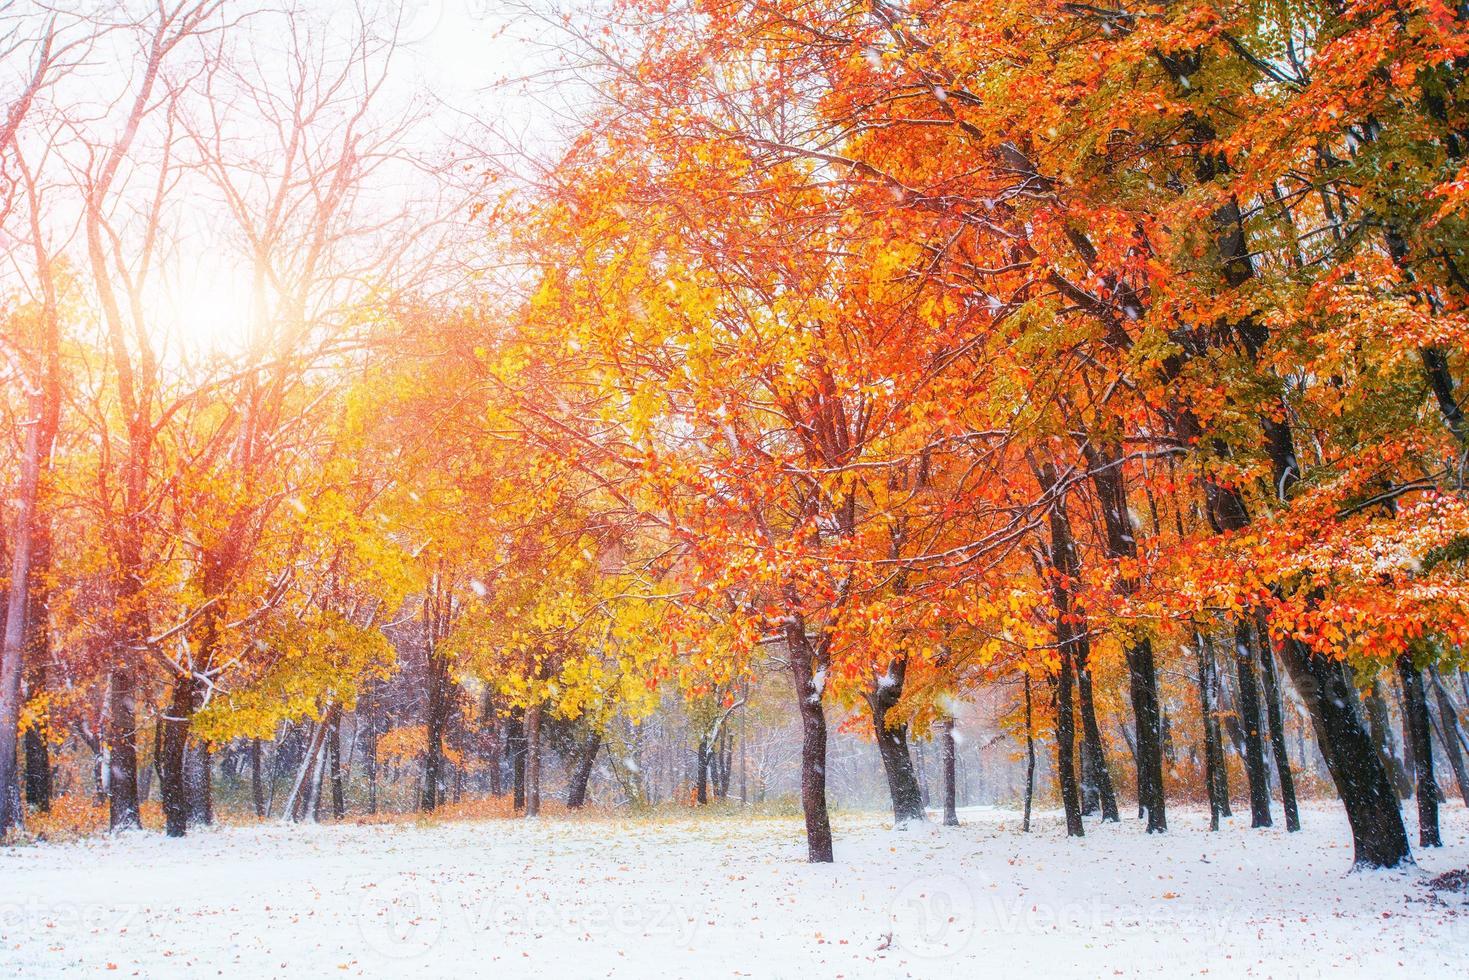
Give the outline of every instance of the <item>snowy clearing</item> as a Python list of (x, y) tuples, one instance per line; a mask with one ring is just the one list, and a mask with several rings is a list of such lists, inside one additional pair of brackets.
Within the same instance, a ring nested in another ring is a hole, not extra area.
[(1340, 809), (1322, 804), (1303, 813), (1304, 832), (1252, 831), (1238, 815), (1214, 836), (1197, 813), (1171, 813), (1174, 830), (1164, 838), (1146, 839), (1137, 820), (1106, 828), (1089, 821), (1085, 840), (1067, 841), (1058, 814), (1041, 815), (1035, 834), (1021, 835), (1017, 813), (998, 810), (966, 810), (961, 828), (887, 829), (876, 814), (839, 819), (836, 865), (807, 866), (798, 821), (772, 819), (502, 821), (432, 825), (286, 827), (273, 825), (200, 831), (183, 843), (152, 834), (0, 849), (0, 971), (7, 976), (324, 976), (897, 977), (1153, 975), (1292, 977), (1367, 975), (1462, 976), (1469, 953), (1469, 895), (1430, 888), (1431, 877), (1469, 865), (1469, 817), (1457, 804), (1444, 809), (1445, 848), (1416, 852), (1420, 866), (1405, 871), (1346, 874), (1353, 851)]

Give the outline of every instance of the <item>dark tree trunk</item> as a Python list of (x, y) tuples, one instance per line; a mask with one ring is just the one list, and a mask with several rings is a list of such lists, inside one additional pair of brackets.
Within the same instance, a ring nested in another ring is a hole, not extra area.
[(896, 657), (866, 695), (872, 719), (874, 735), (882, 763), (891, 801), (895, 825), (901, 825), (911, 821), (923, 821), (925, 817), (922, 793), (909, 749), (906, 723), (890, 725), (888, 715), (901, 698), (906, 678), (907, 657)]
[(40, 813), (47, 813), (50, 809), (53, 784), (48, 742), (44, 734), (34, 725), (27, 729), (24, 740), (25, 768), (25, 797), (28, 805)]
[[(1146, 812), (1148, 833), (1163, 832), (1167, 829), (1162, 766), (1161, 711), (1153, 649), (1149, 637), (1126, 638), (1123, 643), (1135, 724), (1139, 803)], [(1096, 491), (1104, 528), (1107, 558), (1131, 563), (1137, 556), (1133, 522), (1128, 504), (1120, 451), (1115, 447), (1099, 448), (1088, 442), (1086, 449), (1088, 472)], [(1118, 576), (1116, 589), (1123, 597), (1135, 594), (1139, 585), (1135, 575)]]
[(377, 700), (369, 693), (365, 714), (358, 714), (359, 736), (362, 744), (368, 791), (367, 809), (369, 814), (376, 814), (378, 810), (378, 721), (375, 709)]
[[(322, 816), (323, 788), (328, 778), (327, 772), (328, 768), (327, 761), (328, 751), (327, 747), (329, 740), (325, 733), (322, 740), (320, 753), (317, 764), (312, 774), (309, 806), (312, 822), (320, 823)], [(330, 729), (329, 724), (325, 731), (329, 733)]]
[(700, 806), (707, 805), (709, 799), (708, 788), (711, 752), (707, 735), (700, 739), (696, 747), (695, 766), (695, 803)]
[(490, 794), (496, 798), (504, 794), (504, 775), (502, 771), (504, 760), (503, 725), (497, 724), (496, 730), (491, 733), (489, 747), (487, 753), (487, 763)]
[(489, 790), (492, 796), (497, 797), (503, 794), (503, 775), (501, 771), (504, 754), (503, 750), (504, 722), (496, 711), (493, 691), (486, 687), (481, 713), (481, 727), (488, 731), (486, 750), (486, 758), (489, 780)]
[(1404, 697), (1404, 712), (1417, 780), (1416, 792), (1421, 847), (1441, 847), (1438, 814), (1439, 790), (1434, 779), (1430, 722), (1421, 671), (1416, 668), (1408, 655), (1402, 655), (1397, 664)]
[(733, 735), (728, 725), (721, 725), (720, 733), (715, 745), (712, 766), (712, 788), (715, 798), (722, 801), (728, 798), (732, 772), (733, 754)]
[[(1441, 415), (1446, 426), (1462, 446), (1469, 447), (1469, 424), (1459, 406), (1455, 392), (1455, 384), (1450, 371), (1447, 356), (1443, 350), (1433, 347), (1423, 347), (1418, 351)], [(1407, 247), (1401, 235), (1389, 235), (1389, 249), (1395, 261), (1401, 265), (1407, 254)]]
[[(19, 777), (17, 735), (23, 700), (22, 679), (24, 671), (23, 604), (16, 588), (8, 588), (4, 594), (5, 606), (0, 612), (0, 841), (13, 830), (23, 829), (25, 816)], [(19, 565), (21, 578), (28, 573), (29, 556), (22, 560), (18, 555), (12, 560), (12, 569)], [(17, 520), (18, 527), (26, 519), (23, 513)], [(22, 543), (21, 547), (28, 552), (28, 545)], [(10, 574), (13, 579), (16, 573), (13, 569)]]
[(433, 811), (440, 804), (440, 785), (443, 774), (444, 760), (443, 748), (449, 702), (448, 693), (449, 678), (447, 659), (434, 643), (427, 652), (426, 671), (427, 676), (426, 709), (427, 746), (424, 767), (424, 778), (419, 809), (426, 811)]
[[(1068, 829), (1072, 828), (1072, 797), (1075, 793), (1075, 769), (1071, 761), (1074, 742), (1074, 721), (1071, 690), (1074, 681), (1078, 688), (1082, 719), (1082, 771), (1086, 780), (1092, 784), (1106, 820), (1118, 820), (1117, 806), (1106, 764), (1092, 700), (1091, 680), (1088, 668), (1089, 644), (1085, 614), (1075, 603), (1073, 591), (1080, 576), (1080, 564), (1063, 492), (1054, 500), (1049, 513), (1050, 553), (1055, 630), (1061, 662), (1061, 675), (1058, 687), (1058, 759), (1064, 751), (1065, 761), (1060, 772), (1063, 800), (1067, 808)], [(1058, 485), (1054, 464), (1045, 463), (1036, 473), (1043, 490), (1050, 492)], [(1080, 828), (1081, 802), (1076, 799), (1075, 827)], [(1072, 795), (1068, 795), (1067, 783), (1072, 783)]]
[(601, 732), (593, 731), (570, 776), (568, 787), (567, 805), (569, 809), (579, 809), (585, 805), (588, 787), (601, 741)]
[(1080, 753), (1078, 757), (1079, 781), (1079, 792), (1082, 817), (1096, 815), (1100, 809), (1100, 793), (1092, 769), (1089, 748), (1083, 735)]
[[(28, 584), (30, 594), (25, 633), (25, 665), (29, 673), (27, 680), (27, 698), (33, 698), (46, 690), (51, 657), (50, 618), (49, 600), (50, 596), (51, 543), (50, 522), (43, 508), (37, 519), (37, 527), (33, 547), (34, 551)], [(24, 736), (25, 784), (26, 802), (39, 813), (49, 812), (53, 791), (53, 779), (48, 740), (40, 724), (31, 724)]]
[(954, 718), (945, 718), (939, 724), (943, 789), (943, 825), (948, 826), (959, 826), (956, 809), (956, 744), (954, 734)]
[(274, 813), (274, 802), (277, 786), (282, 776), (293, 769), (299, 761), (298, 754), (304, 751), (303, 745), (304, 737), (301, 726), (287, 722), (275, 741), (275, 748), (270, 765), (270, 772), (265, 802), (265, 815), (268, 819)]
[[(42, 496), (59, 418), (60, 377), (57, 359), (56, 306), (50, 277), (45, 275), (45, 350), (46, 376), (40, 387), (27, 398), (27, 409), (36, 416), (28, 420), (15, 497), (18, 504), (14, 519), (5, 607), (0, 618), (0, 837), (24, 824), (17, 746), (18, 728), (27, 655), (32, 655), (38, 629), (49, 630), (49, 624), (36, 622), (36, 597), (46, 585), (40, 580), (47, 570), (38, 566), (49, 563), (49, 524)], [(136, 809), (136, 792), (132, 802)]]
[(261, 739), (251, 739), (249, 748), (252, 798), (254, 813), (257, 818), (264, 818), (266, 814), (266, 808), (264, 790), (262, 778), (262, 754)]
[(1227, 799), (1227, 786), (1221, 778), (1224, 764), (1218, 717), (1213, 695), (1215, 684), (1213, 676), (1214, 667), (1212, 647), (1201, 632), (1195, 632), (1200, 711), (1204, 732), (1205, 779), (1210, 808), (1210, 830), (1218, 831), (1220, 818), (1224, 813), (1223, 801)]
[[(1400, 672), (1398, 690), (1400, 698), (1400, 716), (1402, 727), (1401, 735), (1403, 742), (1403, 763), (1413, 786), (1408, 797), (1416, 796), (1418, 783), (1418, 771), (1415, 760), (1415, 750), (1416, 742), (1413, 726), (1414, 719), (1409, 709), (1407, 693), (1403, 686)], [(1442, 804), (1446, 799), (1435, 779), (1433, 783), (1437, 803)]]
[[(211, 665), (218, 638), (218, 609), (211, 608), (204, 610), (198, 629), (194, 660), (187, 671), (174, 679), (171, 700), (163, 722), (159, 772), (167, 835), (174, 837), (184, 837), (191, 817), (196, 821), (212, 822), (212, 763), (206, 747), (201, 758), (204, 779), (192, 792), (188, 782), (187, 753), (193, 716), (201, 704), (203, 688), (199, 678)], [(222, 577), (232, 563), (227, 557), (229, 548), (207, 551), (203, 563), (202, 586), (205, 595), (216, 596), (223, 590)]]
[(337, 709), (334, 704), (328, 707), (326, 715), (314, 725), (306, 750), (303, 754), (293, 786), (285, 807), (285, 815), (294, 822), (301, 822), (315, 813), (315, 799), (320, 768), (319, 760), (327, 729), (332, 715)]
[(1466, 807), (1469, 807), (1469, 778), (1460, 744), (1461, 730), (1454, 706), (1445, 689), (1436, 667), (1429, 667), (1429, 683), (1433, 690), (1440, 720), (1439, 730), (1441, 741)]
[(197, 703), (198, 684), (193, 675), (189, 674), (175, 679), (168, 708), (162, 720), (157, 761), (160, 779), (160, 793), (165, 820), (165, 833), (171, 837), (184, 837), (188, 828), (191, 809), (187, 779), (188, 734), (193, 713)]
[(105, 753), (93, 750), (93, 765), (94, 801), (96, 805), (100, 806), (108, 801), (109, 794), (108, 789), (108, 768)]
[(1259, 689), (1254, 664), (1254, 646), (1249, 622), (1241, 617), (1235, 623), (1234, 654), (1239, 692), (1239, 713), (1245, 747), (1245, 758), (1253, 828), (1272, 826), (1268, 773), (1264, 753), (1264, 739), (1262, 735)]
[(526, 711), (525, 816), (529, 818), (539, 817), (541, 797), (541, 723), (542, 707), (537, 704)]
[[(133, 673), (129, 666), (119, 666), (110, 671), (109, 682), (107, 732), (108, 762), (109, 827), (113, 830), (140, 828), (136, 733), (136, 705)], [(128, 660), (131, 654), (121, 653), (119, 659)]]
[(925, 809), (931, 805), (931, 798), (928, 778), (927, 761), (924, 741), (918, 740), (916, 744), (916, 753), (915, 768), (919, 786), (921, 804)]
[(1092, 689), (1092, 677), (1086, 661), (1090, 658), (1084, 654), (1090, 642), (1084, 638), (1078, 638), (1077, 682), (1079, 707), (1081, 716), (1083, 735), (1082, 745), (1084, 769), (1100, 807), (1103, 822), (1118, 822), (1120, 818), (1117, 801), (1104, 751), (1095, 711)]
[(1263, 616), (1258, 619), (1256, 631), (1270, 738), (1280, 786), (1282, 802), (1288, 833), (1300, 830), (1299, 813), (1285, 735), (1281, 696), (1272, 646), (1268, 633), (1268, 626)]
[(1356, 711), (1357, 701), (1340, 663), (1315, 653), (1298, 640), (1287, 635), (1279, 646), (1281, 660), (1306, 706), (1331, 775), (1353, 830), (1354, 867), (1393, 867), (1412, 859), (1395, 792)]
[(1401, 798), (1409, 799), (1413, 792), (1413, 782), (1405, 766), (1397, 753), (1387, 707), (1380, 680), (1374, 676), (1363, 700), (1374, 750), (1387, 771)]
[(327, 767), (331, 788), (331, 812), (334, 820), (341, 820), (345, 814), (344, 783), (342, 765), (340, 738), (341, 716), (338, 712), (332, 719), (330, 729), (327, 736)]
[(192, 765), (186, 767), (187, 778), (189, 819), (191, 823), (209, 825), (213, 823), (212, 771), (213, 761), (212, 752), (208, 745), (197, 745), (191, 754), (193, 759)]
[(802, 726), (801, 773), (801, 795), (810, 863), (830, 863), (834, 861), (832, 835), (826, 797), (827, 731), (821, 690), (816, 679), (817, 654), (806, 634), (803, 616), (792, 615), (786, 623), (785, 630), (797, 704)]
[(512, 771), (513, 809), (521, 812), (526, 804), (526, 741), (524, 719), (524, 709), (514, 708), (507, 724), (507, 734), (506, 741)]
[(1066, 819), (1068, 836), (1084, 837), (1084, 829), (1080, 810), (1074, 760), (1075, 728), (1072, 702), (1073, 670), (1069, 655), (1063, 649), (1059, 672), (1055, 687), (1056, 711), (1056, 745), (1058, 778)]
[(1022, 832), (1030, 832), (1035, 778), (1035, 756), (1033, 730), (1032, 692), (1030, 676), (1026, 673), (1023, 680), (1024, 690), (1024, 705), (1026, 740), (1026, 780), (1023, 809)]

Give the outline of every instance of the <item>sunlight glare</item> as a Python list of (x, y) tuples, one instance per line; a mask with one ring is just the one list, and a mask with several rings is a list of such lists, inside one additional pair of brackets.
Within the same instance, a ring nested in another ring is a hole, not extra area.
[(227, 269), (193, 268), (168, 277), (160, 303), (154, 313), (155, 340), (165, 349), (179, 348), (185, 356), (229, 355), (242, 351), (250, 340), (252, 313), (249, 285), (242, 277)]

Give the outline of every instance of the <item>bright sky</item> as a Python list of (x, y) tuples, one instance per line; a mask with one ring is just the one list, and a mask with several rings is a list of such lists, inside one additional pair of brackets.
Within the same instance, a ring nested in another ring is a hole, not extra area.
[[(504, 151), (504, 135), (523, 145), (541, 145), (555, 139), (556, 116), (515, 80), (552, 66), (556, 57), (547, 43), (550, 28), (524, 6), (499, 0), (357, 0), (385, 34), (399, 16), (398, 44), (379, 103), (387, 116), (415, 106), (402, 144), (420, 162), (385, 167), (373, 177), (358, 206), (370, 224), (372, 207), (389, 214), (405, 210), (415, 215), (446, 214), (449, 218), (434, 234), (472, 236), (462, 203), (477, 170), (456, 170), (459, 186), (446, 191), (442, 178), (424, 172), (425, 165)], [(187, 356), (239, 350), (247, 334), (253, 304), (248, 262), (242, 261), (243, 238), (228, 219), (222, 219), (219, 200), (203, 184), (188, 193), (166, 220), (177, 240), (150, 295), (150, 327), (161, 344)], [(87, 64), (54, 93), (58, 104), (94, 103), (94, 108), (78, 114), (91, 117), (98, 135), (109, 136), (118, 127), (104, 120), (108, 104), (130, 89), (137, 69), (127, 63), (134, 54), (119, 41), (101, 43)], [(233, 29), (238, 55), (268, 66), (287, 49), (282, 18), (270, 14)], [(302, 23), (310, 23), (313, 37), (351, 38), (358, 19), (344, 0), (298, 0)], [(48, 200), (51, 245), (84, 262), (81, 236), (75, 231), (77, 197), (57, 188)], [(218, 127), (240, 145), (252, 139), (249, 107), (236, 105), (232, 125)], [(7, 87), (25, 67), (14, 61), (0, 68), (0, 103), (8, 103)], [(35, 161), (54, 140), (37, 130), (26, 152)], [(23, 267), (0, 269), (0, 277), (25, 279)], [(251, 0), (230, 0), (230, 14), (246, 9)], [(0, 229), (0, 243), (15, 240), (17, 228)], [(116, 5), (97, 3), (98, 16), (108, 18)], [(124, 6), (154, 7), (151, 0), (122, 0)], [(372, 235), (364, 235), (360, 247), (370, 249)], [(76, 6), (71, 13), (90, 15)]]

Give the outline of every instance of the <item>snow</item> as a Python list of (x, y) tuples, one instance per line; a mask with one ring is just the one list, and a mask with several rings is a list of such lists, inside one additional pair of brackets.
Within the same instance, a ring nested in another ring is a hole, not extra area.
[(836, 866), (808, 866), (798, 819), (731, 816), (579, 819), (295, 827), (274, 824), (205, 830), (179, 842), (148, 833), (0, 849), (0, 972), (9, 977), (93, 976), (202, 977), (348, 976), (735, 977), (1192, 976), (1461, 976), (1469, 946), (1469, 895), (1430, 890), (1430, 877), (1469, 864), (1469, 818), (1457, 803), (1443, 809), (1446, 848), (1416, 851), (1419, 868), (1347, 874), (1353, 851), (1339, 807), (1307, 807), (1304, 832), (1254, 831), (1238, 816), (1212, 836), (1201, 814), (1174, 811), (1169, 835), (1147, 838), (1137, 820), (1104, 827), (1089, 821), (1085, 840), (1067, 840), (1058, 814), (1038, 814), (1034, 834), (1020, 834), (1018, 814), (1006, 810), (965, 809), (959, 829), (919, 825), (894, 833), (875, 813), (837, 816)]
[(827, 671), (824, 667), (814, 671), (811, 682), (812, 693), (808, 698), (808, 702), (812, 704), (819, 704), (824, 691), (827, 675)]

